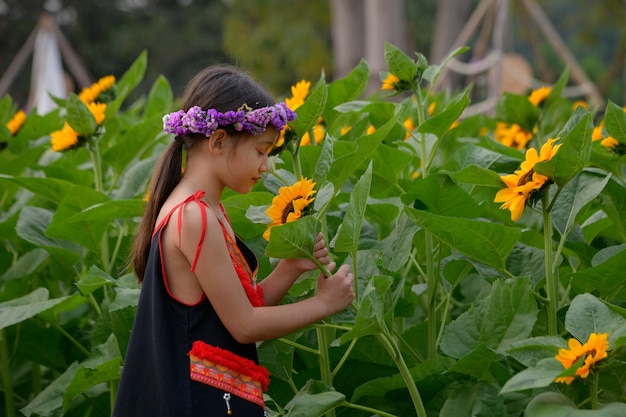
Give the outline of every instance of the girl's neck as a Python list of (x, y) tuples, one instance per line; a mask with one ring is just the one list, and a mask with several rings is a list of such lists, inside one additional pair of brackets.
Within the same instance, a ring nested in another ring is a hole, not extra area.
[(204, 197), (210, 205), (217, 206), (219, 205), (221, 197), (221, 191), (217, 192), (210, 192), (215, 187), (211, 187), (205, 184), (201, 181), (196, 181), (188, 176), (183, 176), (180, 183), (187, 183), (197, 191), (199, 190), (204, 191), (205, 195)]

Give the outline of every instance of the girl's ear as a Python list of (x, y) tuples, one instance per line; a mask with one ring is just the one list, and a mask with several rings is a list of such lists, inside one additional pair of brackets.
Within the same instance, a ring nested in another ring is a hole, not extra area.
[(208, 140), (209, 144), (209, 148), (210, 152), (216, 154), (220, 154), (224, 152), (227, 138), (227, 133), (223, 129), (219, 129), (212, 133)]

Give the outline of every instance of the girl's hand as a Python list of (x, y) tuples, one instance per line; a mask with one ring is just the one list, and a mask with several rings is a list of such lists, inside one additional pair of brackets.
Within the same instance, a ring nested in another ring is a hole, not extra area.
[(344, 264), (330, 277), (326, 278), (320, 273), (317, 283), (317, 296), (321, 298), (328, 308), (331, 315), (343, 310), (351, 304), (355, 297), (353, 284), (354, 276), (348, 265)]
[[(314, 245), (314, 250), (313, 255), (321, 265), (328, 265), (328, 270), (332, 271), (335, 265), (331, 265), (330, 262), (329, 252), (321, 232), (316, 237)], [(288, 259), (283, 261), (291, 263), (293, 267), (301, 271), (300, 273), (317, 269), (317, 265), (310, 259), (306, 258), (298, 258), (296, 259)]]

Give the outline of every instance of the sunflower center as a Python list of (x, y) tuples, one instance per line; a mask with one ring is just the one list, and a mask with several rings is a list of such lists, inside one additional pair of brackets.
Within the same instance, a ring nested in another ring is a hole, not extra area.
[(518, 186), (521, 186), (527, 183), (532, 179), (532, 175), (535, 173), (534, 168), (531, 168), (530, 170), (520, 177), (519, 181), (518, 182)]
[(290, 201), (285, 207), (282, 213), (281, 222), (283, 224), (287, 223), (287, 219), (289, 214), (293, 212), (294, 212), (294, 208), (293, 201)]

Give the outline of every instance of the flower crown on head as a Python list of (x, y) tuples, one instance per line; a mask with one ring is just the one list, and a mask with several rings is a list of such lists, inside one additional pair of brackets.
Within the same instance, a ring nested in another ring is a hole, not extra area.
[(235, 111), (229, 111), (222, 113), (214, 109), (203, 110), (198, 106), (191, 107), (187, 112), (180, 110), (163, 116), (163, 130), (168, 133), (172, 133), (178, 136), (182, 136), (194, 133), (202, 134), (208, 137), (221, 126), (232, 125), (236, 131), (244, 131), (256, 135), (261, 135), (266, 129), (269, 124), (281, 131), (287, 123), (296, 119), (297, 115), (282, 101), (275, 105), (254, 109), (245, 104)]

